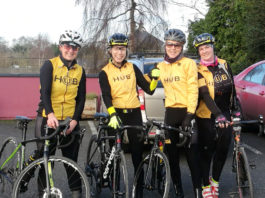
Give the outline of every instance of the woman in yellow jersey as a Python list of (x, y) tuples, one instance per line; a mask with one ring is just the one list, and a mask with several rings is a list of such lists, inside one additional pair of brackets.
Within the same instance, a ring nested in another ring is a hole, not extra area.
[[(171, 29), (166, 31), (164, 36), (165, 44), (165, 54), (164, 61), (159, 63), (156, 68), (160, 70), (160, 79), (163, 85), (165, 94), (165, 105), (166, 109), (165, 116), (165, 124), (176, 127), (180, 126), (187, 131), (191, 126), (191, 121), (194, 116), (197, 104), (198, 96), (198, 89), (197, 68), (196, 64), (192, 59), (188, 58), (183, 55), (183, 47), (186, 41), (185, 33), (178, 29)], [(178, 198), (183, 198), (184, 196), (181, 179), (181, 174), (179, 164), (179, 148), (175, 147), (180, 135), (173, 131), (169, 131), (169, 137), (171, 141), (171, 144), (166, 144), (166, 151), (168, 154), (172, 179), (175, 192)], [(195, 195), (197, 198), (200, 194), (200, 189), (199, 172), (197, 166), (197, 153), (196, 144), (192, 144), (190, 148), (185, 148), (187, 159), (191, 172)], [(151, 73), (156, 72), (155, 68)]]
[[(226, 61), (217, 57), (214, 53), (214, 45), (215, 39), (210, 33), (204, 33), (203, 34), (196, 36), (193, 44), (198, 51), (200, 58), (200, 62), (198, 66), (199, 98), (199, 104), (196, 113), (196, 120), (198, 127), (198, 138), (201, 155), (201, 162), (203, 186), (203, 197), (208, 198), (218, 198), (219, 192), (219, 181), (222, 170), (225, 163), (231, 140), (232, 131), (231, 127), (228, 127), (227, 120), (230, 120), (231, 116), (231, 112), (234, 112), (233, 116), (240, 116), (240, 113), (236, 109), (236, 94), (234, 85), (232, 72)], [(216, 136), (215, 121), (219, 122), (220, 129), (218, 131), (218, 136)], [(212, 163), (212, 175), (210, 178), (209, 176), (211, 161)]]
[[(99, 81), (102, 93), (103, 100), (107, 108), (110, 118), (109, 126), (113, 127), (115, 129), (120, 126), (121, 123), (127, 125), (142, 125), (142, 119), (140, 107), (140, 102), (138, 96), (137, 86), (141, 87), (146, 92), (149, 94), (153, 94), (157, 84), (157, 80), (152, 80), (151, 83), (147, 82), (139, 68), (131, 63), (126, 61), (128, 43), (129, 41), (128, 37), (123, 34), (115, 33), (109, 38), (108, 45), (109, 45), (108, 52), (111, 56), (108, 63), (103, 68), (99, 75)], [(134, 129), (128, 129), (127, 132), (135, 172), (142, 159), (143, 147), (143, 141), (139, 141), (139, 137), (137, 134), (141, 132)], [(138, 191), (137, 197), (142, 197), (142, 191), (140, 188)]]
[[(79, 121), (84, 107), (86, 91), (86, 76), (83, 67), (77, 64), (76, 58), (83, 42), (81, 36), (77, 31), (67, 30), (60, 36), (59, 45), (60, 55), (44, 62), (44, 63), (40, 70), (40, 83), (41, 87), (40, 92), (40, 100), (37, 119), (36, 118), (35, 135), (36, 137), (45, 136), (45, 128), (46, 123), (50, 127), (55, 128), (58, 126), (58, 122), (65, 119), (67, 117), (71, 117), (72, 119), (70, 126), (66, 133), (69, 134), (75, 130), (79, 130)], [(73, 170), (67, 169), (68, 181), (74, 185), (69, 186), (72, 193), (72, 198), (79, 198), (81, 195), (80, 179), (73, 174)], [(67, 157), (77, 162), (79, 147), (79, 137), (76, 137), (72, 144), (62, 149), (63, 156)], [(40, 195), (42, 198), (43, 190), (45, 181), (44, 170), (39, 172), (38, 186)], [(49, 150), (52, 156), (55, 152), (57, 140), (55, 137), (51, 142)], [(37, 144), (38, 151), (43, 151), (43, 143), (41, 142)]]

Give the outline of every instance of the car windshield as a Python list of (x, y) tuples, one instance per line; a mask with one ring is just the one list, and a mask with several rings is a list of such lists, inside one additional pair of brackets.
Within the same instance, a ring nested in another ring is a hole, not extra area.
[[(156, 63), (148, 63), (144, 64), (144, 74), (146, 74), (150, 72), (154, 67), (154, 64)], [(162, 88), (163, 86), (160, 80), (158, 82), (157, 88)]]
[(244, 80), (258, 84), (262, 84), (264, 78), (265, 70), (265, 64), (260, 64), (262, 65), (259, 65), (249, 72), (244, 78)]

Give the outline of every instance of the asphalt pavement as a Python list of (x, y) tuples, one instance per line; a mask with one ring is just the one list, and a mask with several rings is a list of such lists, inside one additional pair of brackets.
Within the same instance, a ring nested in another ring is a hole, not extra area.
[[(265, 157), (265, 137), (258, 137), (257, 132), (251, 131), (253, 132), (242, 133), (242, 139), (247, 152), (251, 169), (251, 173), (254, 186), (254, 192), (255, 198), (265, 198)], [(231, 148), (223, 171), (221, 176), (220, 185), (220, 198), (237, 198), (238, 196), (236, 189), (236, 180), (235, 175), (232, 171), (232, 143)], [(95, 125), (93, 121), (82, 121), (80, 126), (84, 126), (87, 130), (83, 139), (83, 141), (80, 147), (79, 156), (78, 162), (81, 167), (84, 167), (88, 143), (90, 137), (92, 133), (95, 133)], [(192, 186), (190, 173), (186, 161), (185, 156), (183, 153), (181, 156), (181, 162), (180, 162), (182, 174), (182, 180), (185, 196), (185, 198), (193, 198), (193, 190)], [(0, 145), (2, 145), (3, 140), (9, 136), (13, 136), (20, 140), (21, 138), (21, 133), (19, 129), (15, 127), (17, 123), (14, 121), (0, 121)], [(126, 157), (129, 173), (130, 189), (132, 184), (131, 183), (133, 179), (133, 169), (130, 154), (126, 154)], [(27, 136), (29, 138), (34, 137), (34, 126), (35, 124), (33, 120), (29, 125)], [(34, 142), (28, 146), (26, 152), (28, 156), (36, 147)], [(111, 197), (109, 193), (108, 188), (102, 192), (100, 197), (104, 198)], [(174, 198), (172, 191), (170, 192), (170, 198)], [(61, 155), (60, 150), (56, 154)]]

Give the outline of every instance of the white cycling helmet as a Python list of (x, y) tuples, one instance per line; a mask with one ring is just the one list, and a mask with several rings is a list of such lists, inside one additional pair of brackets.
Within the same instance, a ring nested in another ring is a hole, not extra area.
[(68, 43), (68, 44), (76, 46), (77, 44), (80, 48), (82, 46), (83, 40), (81, 36), (82, 35), (78, 33), (78, 32), (70, 30), (66, 30), (63, 34), (61, 34), (59, 41), (59, 45), (66, 43)]

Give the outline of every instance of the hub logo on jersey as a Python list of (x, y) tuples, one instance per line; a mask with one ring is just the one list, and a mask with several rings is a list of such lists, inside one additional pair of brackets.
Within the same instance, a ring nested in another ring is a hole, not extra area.
[(76, 78), (72, 78), (68, 76), (59, 76), (55, 75), (54, 80), (55, 82), (58, 81), (61, 83), (64, 83), (66, 85), (77, 85), (78, 83), (78, 79)]
[(113, 80), (114, 82), (119, 81), (126, 80), (130, 79), (130, 74), (125, 75), (121, 76), (113, 77)]
[(228, 78), (226, 74), (222, 74), (222, 75), (217, 74), (216, 76), (215, 74), (214, 81), (217, 83), (221, 83), (222, 81), (226, 81)]
[(163, 82), (164, 80), (164, 83), (170, 83), (178, 81), (180, 81), (180, 77), (178, 76), (174, 76), (172, 77), (164, 78)]

